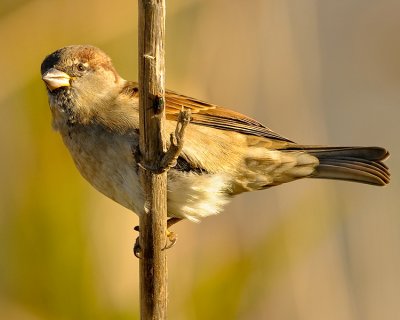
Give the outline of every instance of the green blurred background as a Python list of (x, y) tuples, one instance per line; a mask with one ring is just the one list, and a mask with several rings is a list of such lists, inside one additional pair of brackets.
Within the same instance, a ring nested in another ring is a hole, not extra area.
[[(169, 252), (169, 319), (325, 319), (400, 319), (400, 193), (399, 177), (400, 59), (400, 2), (396, 0), (348, 0), (344, 1), (292, 0), (167, 0), (167, 32), (166, 59), (168, 88), (235, 109), (256, 118), (278, 132), (298, 142), (316, 144), (381, 145), (391, 150), (392, 183), (385, 188), (331, 181), (304, 180), (257, 193), (241, 195), (228, 206), (223, 214), (207, 219), (200, 224), (184, 222), (174, 227), (180, 241)], [(0, 319), (138, 319), (138, 262), (131, 252), (136, 235), (132, 228), (139, 222), (135, 215), (96, 192), (80, 177), (59, 137), (51, 128), (46, 94), (38, 69), (45, 55), (64, 45), (86, 43), (99, 46), (112, 56), (116, 67), (124, 78), (137, 78), (137, 1), (2, 0), (0, 4), (0, 120)]]

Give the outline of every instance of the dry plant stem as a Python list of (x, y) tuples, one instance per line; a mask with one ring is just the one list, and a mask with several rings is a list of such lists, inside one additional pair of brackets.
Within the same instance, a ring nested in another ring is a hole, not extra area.
[[(138, 0), (139, 12), (139, 26), (138, 30), (139, 38), (139, 100), (140, 106), (139, 110), (140, 124), (140, 150), (143, 164), (147, 167), (157, 167), (156, 163), (163, 159), (166, 146), (164, 127), (165, 116), (164, 60), (165, 16), (165, 0)], [(140, 303), (141, 319), (166, 319), (167, 309), (167, 276), (166, 253), (163, 249), (166, 242), (167, 198), (167, 173), (156, 174), (148, 170), (140, 169), (140, 175), (144, 193), (144, 211), (140, 218), (140, 232), (139, 239), (142, 259), (139, 259)]]

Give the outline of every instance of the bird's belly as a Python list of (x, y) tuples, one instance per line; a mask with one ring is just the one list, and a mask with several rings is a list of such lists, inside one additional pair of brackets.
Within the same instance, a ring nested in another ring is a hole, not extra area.
[[(84, 133), (63, 135), (63, 139), (71, 154), (76, 166), (84, 178), (94, 187), (103, 194), (139, 215), (143, 212), (144, 202), (143, 192), (138, 177), (137, 165), (132, 154), (132, 147), (137, 143), (137, 139), (129, 139), (119, 136), (97, 133), (90, 134)], [(224, 174), (201, 174), (179, 171), (172, 168), (168, 174), (168, 216), (188, 219), (194, 221), (198, 221), (202, 218), (219, 213), (228, 201), (231, 178)]]

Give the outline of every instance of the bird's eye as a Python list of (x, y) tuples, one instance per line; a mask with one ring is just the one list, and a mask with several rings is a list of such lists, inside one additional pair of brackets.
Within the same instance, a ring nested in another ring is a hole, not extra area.
[(81, 71), (82, 72), (86, 70), (86, 66), (82, 63), (79, 63), (77, 66), (78, 71)]

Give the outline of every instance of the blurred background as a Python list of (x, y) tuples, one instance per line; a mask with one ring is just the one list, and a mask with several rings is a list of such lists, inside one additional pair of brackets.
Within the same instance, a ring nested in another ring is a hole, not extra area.
[[(166, 58), (168, 88), (246, 113), (285, 136), (301, 143), (341, 145), (379, 145), (390, 149), (391, 184), (384, 188), (335, 181), (303, 180), (268, 190), (239, 196), (218, 217), (211, 217), (198, 224), (183, 221), (173, 229), (179, 234), (179, 242), (169, 252), (169, 319), (268, 319), (293, 320), (400, 319), (400, 208), (399, 186), (400, 48), (400, 2), (396, 0), (299, 1), (295, 0), (168, 0)], [(132, 228), (139, 223), (135, 215), (98, 193), (81, 178), (59, 136), (51, 128), (46, 93), (38, 70), (44, 56), (62, 46), (73, 44), (94, 44), (109, 53), (122, 77), (137, 79), (137, 1), (75, 0), (2, 0), (0, 4), (0, 120), (0, 319), (138, 319), (138, 262), (131, 252), (136, 235)]]

